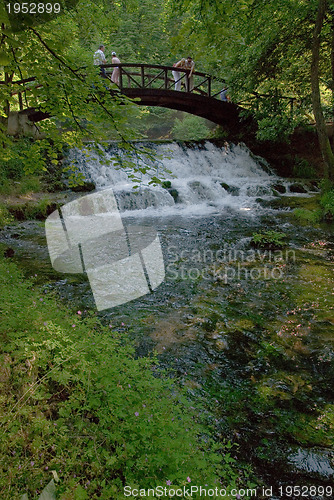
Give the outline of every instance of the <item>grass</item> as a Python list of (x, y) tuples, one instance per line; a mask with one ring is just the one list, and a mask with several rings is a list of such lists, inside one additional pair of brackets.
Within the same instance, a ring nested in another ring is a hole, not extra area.
[(0, 279), (1, 306), (0, 329), (1, 340), (0, 357), (0, 411), (1, 415), (0, 440), (0, 496), (4, 499), (20, 498), (23, 494), (36, 498), (55, 475), (60, 478), (57, 487), (57, 498), (64, 500), (106, 498), (124, 498), (123, 489), (125, 485), (142, 488), (169, 485), (182, 487), (190, 484), (219, 486), (219, 477), (226, 484), (236, 484), (238, 473), (227, 449), (212, 440), (208, 429), (204, 424), (205, 410), (189, 398), (186, 388), (182, 390), (176, 380), (160, 369), (155, 355), (136, 359), (133, 346), (126, 334), (117, 332), (117, 325), (103, 326), (95, 315), (86, 311), (67, 312), (53, 297), (39, 292), (31, 281), (25, 280), (14, 264), (0, 257)]
[(13, 217), (10, 213), (5, 205), (1, 204), (0, 205), (0, 230), (4, 228), (7, 225), (13, 222), (14, 218)]

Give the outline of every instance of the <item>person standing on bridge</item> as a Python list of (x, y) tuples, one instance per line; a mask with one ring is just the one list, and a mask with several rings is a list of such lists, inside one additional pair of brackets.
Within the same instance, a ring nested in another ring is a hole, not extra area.
[(186, 89), (189, 93), (190, 92), (192, 91), (194, 87), (193, 78), (193, 74), (195, 66), (195, 63), (191, 57), (187, 57), (185, 64), (185, 69), (191, 70), (189, 71), (187, 82), (188, 84)]
[[(115, 83), (115, 84), (119, 86), (120, 68), (118, 67), (114, 67), (111, 77), (111, 81)], [(116, 52), (112, 52), (112, 64), (120, 64), (120, 60), (119, 59), (116, 55)]]
[[(174, 78), (175, 84), (175, 90), (177, 91), (181, 91), (181, 73), (178, 71), (174, 71), (176, 70), (172, 71), (172, 74)], [(186, 61), (185, 58), (182, 58), (181, 60), (176, 63), (175, 62), (172, 67), (185, 69), (185, 65)]]
[(106, 71), (105, 73), (105, 68), (102, 68), (101, 65), (103, 65), (107, 63), (104, 53), (105, 49), (105, 47), (104, 45), (100, 45), (98, 50), (95, 52), (93, 57), (94, 59), (94, 65), (96, 66), (100, 66), (100, 76), (104, 77), (102, 78), (107, 78)]
[(231, 101), (230, 100), (229, 96), (227, 94), (228, 89), (227, 88), (225, 85), (222, 90), (220, 92), (220, 96), (222, 101), (227, 102)]

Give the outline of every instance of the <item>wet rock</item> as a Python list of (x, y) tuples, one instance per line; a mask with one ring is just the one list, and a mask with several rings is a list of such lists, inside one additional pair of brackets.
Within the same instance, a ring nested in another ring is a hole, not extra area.
[(310, 181), (309, 180), (308, 185), (311, 191), (319, 192), (320, 191), (319, 182), (320, 181), (315, 180), (314, 181)]
[(280, 183), (276, 183), (272, 185), (273, 189), (275, 189), (278, 193), (282, 194), (286, 193), (286, 187), (282, 184)]
[(15, 252), (13, 248), (9, 247), (4, 250), (4, 257), (7, 258), (12, 258), (15, 254)]
[(173, 197), (175, 203), (178, 203), (179, 199), (179, 195), (178, 191), (174, 188), (169, 188), (171, 189), (168, 189), (169, 194)]
[(222, 339), (218, 339), (215, 344), (217, 349), (218, 350), (220, 351), (228, 349), (228, 343), (226, 338), (220, 338)]
[(77, 192), (89, 192), (94, 191), (96, 187), (94, 183), (92, 182), (88, 182), (88, 181), (83, 184), (84, 185), (73, 186), (71, 189), (72, 191)]
[(295, 193), (300, 193), (302, 194), (307, 193), (307, 190), (302, 184), (298, 183), (294, 183), (290, 185), (290, 192)]
[(326, 449), (314, 448), (310, 449), (298, 448), (297, 451), (289, 455), (288, 460), (299, 470), (307, 473), (313, 476), (320, 476), (327, 479), (332, 478), (334, 473), (333, 454), (330, 450)]
[(233, 196), (238, 196), (239, 194), (240, 188), (239, 188), (235, 186), (231, 186), (223, 182), (220, 183), (220, 184), (227, 192)]

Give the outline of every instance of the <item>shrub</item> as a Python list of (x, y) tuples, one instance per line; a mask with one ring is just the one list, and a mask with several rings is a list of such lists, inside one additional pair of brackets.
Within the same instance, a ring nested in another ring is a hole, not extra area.
[(278, 249), (282, 248), (287, 245), (285, 240), (286, 234), (281, 232), (277, 232), (272, 230), (267, 230), (269, 231), (265, 231), (258, 233), (254, 233), (251, 242), (252, 246), (259, 248), (268, 249)]
[(0, 229), (3, 229), (3, 227), (13, 222), (13, 218), (11, 214), (9, 213), (7, 209), (4, 205), (0, 205)]
[(210, 130), (206, 123), (204, 119), (196, 116), (190, 115), (186, 115), (182, 121), (178, 119), (175, 120), (175, 124), (172, 130), (172, 135), (173, 139), (180, 140), (199, 140), (207, 138), (210, 132)]
[(321, 221), (322, 217), (322, 210), (311, 210), (300, 208), (296, 208), (293, 212), (294, 214), (299, 220), (312, 223), (317, 223)]
[(333, 220), (334, 216), (334, 191), (332, 188), (332, 190), (325, 192), (322, 196), (320, 200), (320, 205), (322, 206), (323, 210), (323, 218), (326, 220)]
[(316, 177), (316, 172), (314, 168), (307, 160), (300, 158), (296, 157), (295, 160), (293, 170), (293, 175), (296, 177), (307, 179), (311, 179)]

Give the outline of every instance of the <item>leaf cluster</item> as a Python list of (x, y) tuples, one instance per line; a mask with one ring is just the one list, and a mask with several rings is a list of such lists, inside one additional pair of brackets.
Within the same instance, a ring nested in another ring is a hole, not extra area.
[(254, 233), (251, 241), (252, 245), (258, 248), (271, 249), (278, 249), (282, 248), (287, 245), (285, 239), (287, 234), (279, 232), (272, 230), (266, 230), (268, 231), (263, 231), (259, 233)]

